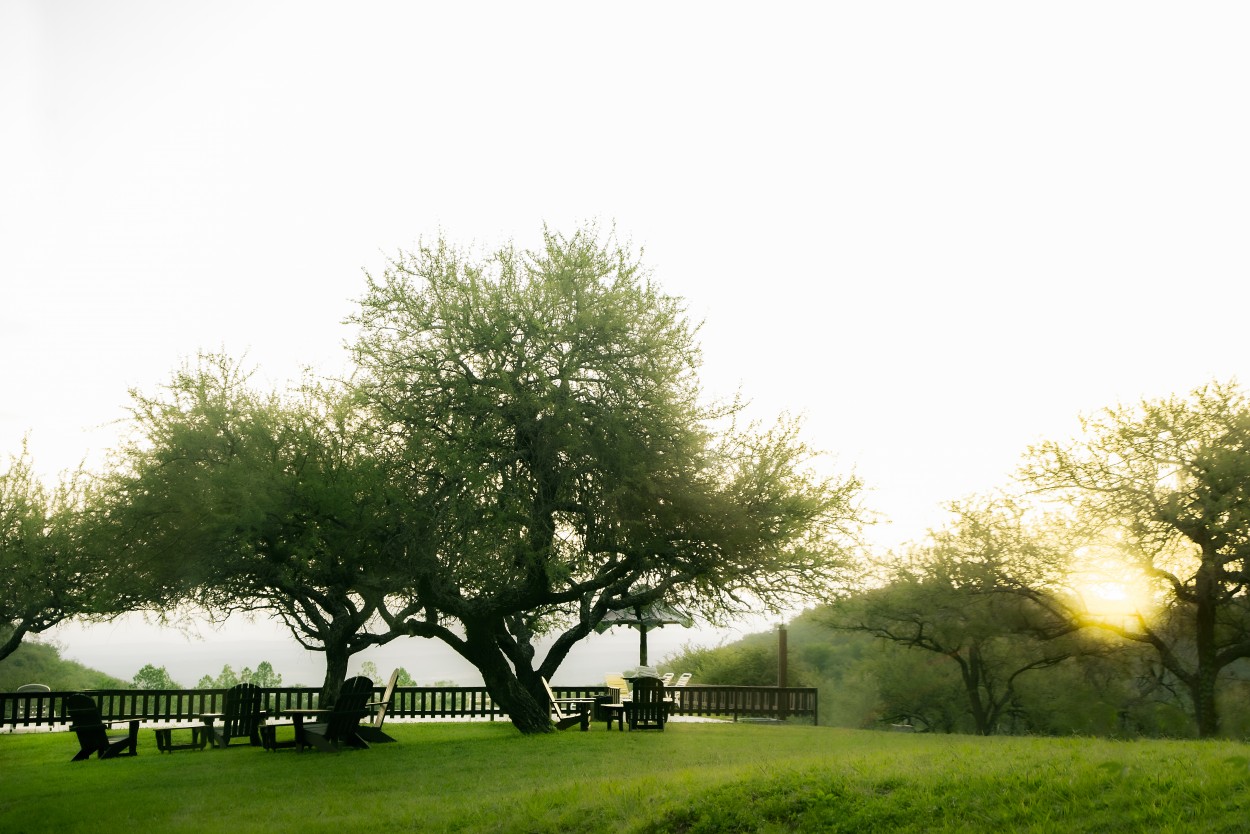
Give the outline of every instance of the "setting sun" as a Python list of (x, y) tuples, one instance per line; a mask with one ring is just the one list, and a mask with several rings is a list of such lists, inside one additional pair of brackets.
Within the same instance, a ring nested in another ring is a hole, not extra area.
[(1139, 616), (1148, 617), (1156, 606), (1156, 594), (1146, 576), (1136, 567), (1126, 562), (1123, 556), (1113, 548), (1081, 548), (1076, 555), (1080, 568), (1071, 575), (1072, 588), (1086, 614), (1099, 622), (1125, 627)]
[(1079, 592), (1090, 614), (1112, 618), (1132, 616), (1142, 611), (1142, 606), (1137, 596), (1128, 585), (1118, 582), (1109, 581), (1092, 583), (1084, 586)]

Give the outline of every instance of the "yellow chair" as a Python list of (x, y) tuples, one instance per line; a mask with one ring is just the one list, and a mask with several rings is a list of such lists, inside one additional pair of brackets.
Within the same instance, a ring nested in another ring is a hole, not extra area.
[(617, 690), (616, 702), (622, 703), (630, 698), (630, 691), (628, 682), (623, 676), (619, 675), (605, 675), (605, 685), (611, 690)]

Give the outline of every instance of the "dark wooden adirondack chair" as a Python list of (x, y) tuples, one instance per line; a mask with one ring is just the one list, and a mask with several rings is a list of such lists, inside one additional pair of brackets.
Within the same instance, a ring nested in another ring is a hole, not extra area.
[(653, 729), (663, 730), (667, 721), (669, 705), (665, 698), (665, 686), (658, 678), (647, 678), (639, 677), (634, 680), (634, 687), (631, 699), (624, 704), (625, 718), (630, 730)]
[(387, 743), (396, 741), (381, 730), (391, 703), (400, 669), (395, 669), (388, 682), (381, 701), (366, 704), (366, 708), (373, 710), (373, 716), (371, 720), (358, 726), (356, 731), (358, 736), (365, 741), (371, 743)]
[(260, 732), (268, 713), (262, 709), (262, 689), (252, 683), (240, 683), (226, 692), (223, 713), (204, 714), (199, 717), (204, 721), (209, 738), (216, 747), (226, 748), (232, 739), (247, 738), (252, 746), (261, 746), (262, 742)]
[(358, 735), (359, 722), (369, 714), (368, 703), (374, 687), (371, 678), (360, 676), (345, 681), (335, 704), (324, 716), (320, 716), (317, 723), (304, 725), (297, 741), (298, 750), (302, 750), (307, 745), (323, 750), (338, 750), (342, 747), (368, 748), (368, 743)]
[[(137, 744), (138, 720), (130, 720), (105, 722), (102, 718), (98, 705), (89, 695), (76, 693), (65, 698), (64, 707), (71, 724), (71, 729), (76, 733), (80, 746), (79, 752), (71, 761), (87, 760), (94, 752), (100, 759), (137, 755)], [(108, 724), (128, 724), (128, 732), (123, 735), (108, 735)]]

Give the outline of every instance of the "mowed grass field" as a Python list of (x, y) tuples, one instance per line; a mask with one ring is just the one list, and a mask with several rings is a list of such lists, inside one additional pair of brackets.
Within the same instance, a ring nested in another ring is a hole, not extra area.
[(387, 724), (398, 743), (339, 753), (278, 751), (247, 747), (158, 754), (151, 730), (141, 730), (138, 757), (70, 763), (78, 745), (72, 733), (0, 735), (0, 832), (378, 832), (559, 832), (1018, 831), (1022, 832), (1250, 831), (1250, 746), (1240, 742), (1142, 741), (918, 735), (800, 726), (671, 722), (666, 732), (569, 731), (541, 737), (522, 737), (508, 723)]

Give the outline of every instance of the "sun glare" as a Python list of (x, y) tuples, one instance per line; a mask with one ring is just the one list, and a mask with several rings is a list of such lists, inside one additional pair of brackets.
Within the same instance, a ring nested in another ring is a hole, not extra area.
[(1096, 555), (1085, 549), (1077, 554), (1084, 569), (1072, 575), (1073, 587), (1088, 615), (1097, 621), (1122, 627), (1129, 627), (1137, 622), (1138, 617), (1149, 617), (1156, 606), (1154, 591), (1146, 577), (1137, 569), (1105, 554)]
[(1088, 583), (1082, 590), (1082, 596), (1088, 609), (1091, 614), (1120, 617), (1133, 615), (1141, 609), (1130, 588), (1123, 583), (1111, 581)]
[(1103, 580), (1086, 583), (1076, 589), (1088, 617), (1096, 623), (1125, 630), (1138, 630), (1143, 618), (1148, 619), (1152, 616), (1155, 607), (1150, 590), (1145, 585)]

